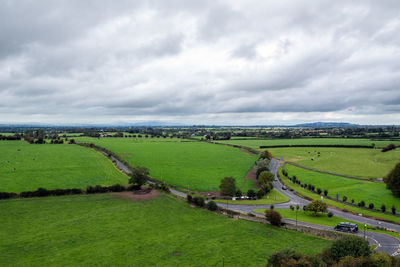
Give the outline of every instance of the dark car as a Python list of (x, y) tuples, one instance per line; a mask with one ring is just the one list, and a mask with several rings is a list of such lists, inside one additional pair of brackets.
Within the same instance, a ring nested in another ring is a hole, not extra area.
[(338, 231), (339, 231), (355, 233), (358, 232), (358, 225), (353, 223), (343, 222), (340, 223), (333, 228)]

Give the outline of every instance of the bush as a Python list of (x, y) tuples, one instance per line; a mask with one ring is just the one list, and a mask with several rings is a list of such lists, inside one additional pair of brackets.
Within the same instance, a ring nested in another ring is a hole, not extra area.
[(360, 207), (365, 207), (365, 201), (361, 201), (360, 203)]
[(265, 215), (267, 220), (271, 223), (271, 225), (277, 226), (281, 226), (282, 222), (282, 218), (280, 214), (274, 210), (272, 209), (268, 210), (267, 209)]
[(394, 214), (395, 216), (396, 212), (396, 207), (393, 205), (391, 209), (392, 210), (392, 214)]
[(258, 190), (257, 193), (257, 197), (258, 199), (262, 199), (264, 195), (265, 197), (266, 193), (264, 190), (264, 188), (263, 190), (262, 188)]
[(368, 256), (371, 254), (371, 250), (367, 241), (362, 238), (355, 236), (349, 235), (335, 241), (334, 242), (331, 247), (330, 250), (332, 257), (337, 261), (346, 256), (351, 256), (357, 258), (363, 256)]
[(320, 194), (322, 193), (322, 189), (321, 188), (317, 188), (317, 193)]
[(400, 162), (395, 165), (395, 166), (383, 179), (386, 184), (387, 188), (391, 190), (395, 196), (400, 197)]
[(354, 205), (355, 200), (353, 199), (352, 198), (351, 203), (353, 203)]
[(298, 252), (290, 248), (287, 248), (280, 251), (273, 253), (268, 259), (268, 266), (274, 267), (289, 266), (288, 263), (290, 260), (294, 260), (296, 262), (303, 256)]
[(236, 197), (241, 197), (242, 195), (242, 191), (239, 189), (238, 189), (235, 194)]
[(368, 205), (369, 209), (374, 209), (374, 205), (375, 204), (371, 203)]
[(328, 190), (325, 189), (324, 191), (324, 195), (327, 196), (328, 194)]
[(256, 196), (256, 192), (252, 189), (249, 189), (247, 193), (247, 196), (250, 198), (254, 198)]
[(217, 204), (213, 201), (209, 201), (207, 204), (207, 209), (212, 211), (216, 211), (218, 207), (217, 208)]
[(342, 200), (343, 198), (343, 202), (346, 202), (348, 198), (346, 197), (348, 196), (343, 196)]
[(382, 203), (381, 210), (382, 212), (386, 212), (386, 206), (383, 204)]
[(306, 205), (305, 208), (306, 211), (311, 211), (315, 213), (313, 214), (317, 214), (317, 212), (327, 212), (327, 204), (324, 202), (320, 200), (313, 200), (310, 204)]
[(19, 196), (15, 193), (7, 192), (0, 192), (0, 199), (6, 199), (13, 198)]
[(327, 215), (329, 218), (334, 217), (332, 216), (334, 215), (331, 211), (327, 213)]

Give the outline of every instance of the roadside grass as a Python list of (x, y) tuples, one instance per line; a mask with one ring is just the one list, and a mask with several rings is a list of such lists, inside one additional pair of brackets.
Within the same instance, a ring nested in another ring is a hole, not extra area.
[(55, 145), (45, 144), (29, 144), (24, 141), (0, 141), (0, 183), (0, 191), (13, 192), (18, 192), (30, 190), (35, 190), (41, 187), (48, 189), (65, 188), (84, 188), (88, 185), (111, 185), (116, 183), (127, 184), (129, 178), (122, 173), (105, 157), (96, 151), (83, 147), (75, 145), (59, 144)]
[(281, 156), (287, 161), (295, 162), (304, 166), (335, 173), (363, 178), (382, 178), (399, 162), (400, 156), (400, 149), (390, 151), (382, 153), (380, 149), (352, 148), (341, 148), (305, 147), (297, 148), (274, 148), (269, 150), (276, 158), (280, 158)]
[[(374, 211), (366, 209), (363, 209), (349, 205), (344, 204), (343, 202), (339, 202), (325, 198), (324, 197), (324, 202), (330, 206), (335, 207), (341, 210), (346, 210), (357, 214), (361, 214), (365, 216), (376, 218), (381, 218), (391, 222), (400, 223), (400, 217), (392, 215), (381, 213), (383, 212)], [(288, 179), (282, 175), (281, 170), (280, 171), (280, 176), (283, 182), (285, 182), (289, 187), (298, 192), (302, 195), (308, 197), (312, 199), (320, 199), (320, 195), (311, 192), (305, 189), (298, 185), (293, 183)], [(388, 210), (392, 207), (387, 207)], [(348, 201), (352, 199), (350, 198)]]
[(378, 140), (364, 139), (342, 138), (309, 138), (287, 139), (261, 139), (239, 140), (235, 140), (235, 137), (230, 140), (216, 140), (216, 142), (223, 143), (245, 146), (257, 149), (261, 146), (271, 146), (294, 145), (356, 145), (369, 146), (373, 144), (377, 147), (381, 148), (388, 145), (392, 143), (396, 145), (400, 145), (400, 141), (391, 141), (383, 140), (385, 141)]
[[(353, 223), (358, 225), (359, 232), (364, 230), (364, 224), (344, 219), (339, 217), (333, 216), (329, 218), (326, 213), (318, 213), (316, 217), (310, 212), (305, 212), (302, 210), (297, 210), (297, 220), (303, 222), (326, 226), (334, 227), (341, 222), (348, 222)], [(296, 211), (288, 209), (276, 209), (276, 211), (280, 213), (282, 217), (287, 219), (296, 220)], [(366, 231), (380, 233), (390, 235), (400, 239), (400, 234), (396, 232), (391, 232), (389, 231), (372, 229), (372, 226), (368, 225), (366, 227)], [(260, 213), (265, 214), (265, 209), (256, 209), (253, 211)]]
[(0, 262), (5, 266), (170, 266), (222, 266), (223, 259), (226, 266), (240, 265), (255, 266), (265, 266), (269, 255), (282, 248), (292, 248), (306, 254), (318, 253), (330, 246), (332, 241), (259, 223), (242, 220), (235, 220), (198, 208), (193, 208), (185, 202), (163, 194), (154, 199), (140, 202), (117, 198), (110, 194), (102, 194), (9, 200), (0, 202)]
[[(396, 197), (386, 186), (384, 183), (378, 183), (347, 178), (306, 170), (301, 168), (286, 164), (285, 168), (291, 177), (295, 175), (303, 184), (311, 184), (315, 186), (315, 188), (327, 189), (329, 196), (334, 197), (338, 194), (341, 200), (343, 196), (347, 196), (349, 202), (354, 198), (356, 204), (364, 200), (366, 207), (372, 202), (376, 208), (380, 209), (381, 205), (385, 204), (387, 210), (390, 210), (393, 205), (400, 209), (400, 198)], [(293, 183), (289, 180), (290, 187)]]
[(252, 168), (257, 157), (243, 152), (236, 148), (211, 144), (203, 142), (185, 140), (174, 138), (83, 138), (77, 138), (77, 141), (82, 142), (94, 143), (99, 146), (104, 147), (120, 155), (133, 166), (146, 166), (150, 171), (150, 175), (155, 178), (166, 182), (173, 185), (195, 191), (219, 191), (219, 187), (221, 179), (227, 176), (231, 176), (235, 178), (237, 187), (244, 192), (254, 187), (253, 181), (244, 179), (248, 171)]
[(268, 204), (272, 204), (281, 203), (289, 201), (289, 198), (283, 195), (273, 188), (268, 194), (261, 199), (253, 200), (235, 200), (237, 201), (231, 200), (214, 200), (215, 202), (232, 204), (239, 205), (251, 205)]

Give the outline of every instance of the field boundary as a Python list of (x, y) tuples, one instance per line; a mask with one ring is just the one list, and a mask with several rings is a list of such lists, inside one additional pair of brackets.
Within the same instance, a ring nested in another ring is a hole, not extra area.
[(367, 148), (371, 149), (375, 148), (374, 146), (360, 145), (325, 145), (321, 144), (323, 145), (283, 145), (265, 146), (259, 146), (260, 149), (267, 148), (278, 148), (295, 147), (318, 147), (337, 148)]
[(301, 168), (312, 171), (326, 174), (338, 176), (346, 178), (364, 181), (366, 181), (378, 183), (383, 183), (383, 181), (378, 178), (370, 179), (357, 177), (348, 175), (340, 174), (322, 170), (317, 169), (310, 167), (305, 166), (294, 162), (289, 161), (285, 161), (285, 163)]

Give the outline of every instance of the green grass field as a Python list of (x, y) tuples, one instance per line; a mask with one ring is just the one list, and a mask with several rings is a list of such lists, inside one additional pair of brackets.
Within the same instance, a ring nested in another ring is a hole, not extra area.
[(104, 147), (120, 155), (133, 166), (144, 166), (149, 168), (151, 177), (166, 181), (167, 183), (192, 190), (203, 191), (219, 191), (219, 186), (221, 179), (227, 176), (235, 177), (237, 186), (244, 192), (253, 187), (253, 181), (243, 179), (254, 164), (256, 157), (245, 153), (236, 148), (200, 142), (177, 139), (163, 138), (77, 138), (77, 141), (84, 142), (92, 142), (99, 146)]
[(369, 146), (374, 143), (378, 147), (380, 148), (392, 143), (396, 145), (400, 145), (400, 141), (382, 141), (367, 139), (333, 138), (300, 138), (298, 139), (274, 139), (242, 140), (218, 140), (215, 142), (223, 143), (227, 143), (237, 145), (245, 146), (257, 149), (261, 146), (270, 146), (293, 145), (358, 145)]
[[(353, 176), (363, 178), (382, 178), (399, 162), (400, 156), (400, 149), (389, 151), (384, 153), (377, 149), (351, 148), (275, 148), (271, 149), (268, 149), (275, 157), (279, 158), (283, 156), (284, 160), (295, 162), (302, 165), (313, 168), (340, 174)], [(318, 156), (318, 152), (320, 152), (320, 156)]]
[[(317, 188), (326, 189), (329, 191), (328, 195), (335, 198), (338, 193), (341, 200), (343, 196), (347, 196), (348, 200), (354, 199), (356, 204), (361, 201), (365, 201), (366, 205), (373, 202), (376, 208), (380, 208), (383, 203), (389, 211), (393, 204), (396, 207), (400, 209), (400, 198), (395, 197), (390, 190), (386, 189), (386, 185), (383, 183), (377, 183), (352, 179), (310, 171), (290, 165), (286, 165), (285, 168), (288, 172), (290, 176), (296, 175), (296, 176), (302, 183), (311, 184)], [(293, 182), (289, 182), (290, 185)]]
[[(362, 214), (365, 216), (376, 218), (381, 218), (391, 222), (400, 223), (400, 219), (398, 216), (394, 216), (389, 214), (385, 214), (379, 211), (375, 211), (368, 209), (364, 209), (346, 204), (342, 202), (338, 202), (324, 197), (324, 201), (330, 206), (338, 208), (343, 210), (344, 209), (351, 212), (358, 214)], [(320, 195), (307, 190), (296, 184), (294, 184), (288, 179), (281, 174), (282, 181), (298, 192), (302, 195), (306, 196), (312, 199), (320, 199)], [(368, 202), (365, 204), (367, 205), (370, 203)], [(352, 199), (348, 199), (349, 202)], [(390, 206), (386, 209), (391, 208)], [(332, 195), (331, 193), (328, 194)]]
[(105, 157), (96, 151), (83, 147), (75, 145), (31, 145), (24, 141), (0, 141), (0, 182), (0, 191), (15, 192), (19, 192), (29, 190), (35, 190), (40, 187), (48, 189), (63, 188), (84, 188), (88, 185), (109, 185), (117, 183), (127, 184), (128, 177), (115, 168), (111, 162)]
[(241, 220), (236, 220), (198, 208), (193, 208), (184, 202), (167, 195), (162, 195), (155, 199), (139, 202), (134, 202), (128, 199), (120, 199), (107, 193), (102, 195), (90, 195), (20, 199), (0, 201), (0, 263), (5, 266), (157, 266), (222, 266), (223, 259), (226, 266), (265, 266), (269, 255), (278, 250), (290, 247), (307, 254), (320, 252), (326, 247), (330, 246), (331, 241), (293, 231), (277, 228), (269, 225)]
[(229, 200), (215, 200), (216, 202), (232, 204), (241, 205), (251, 205), (268, 204), (272, 204), (281, 203), (289, 201), (289, 198), (283, 195), (274, 189), (272, 189), (268, 194), (261, 199), (253, 200), (235, 200), (237, 201)]

